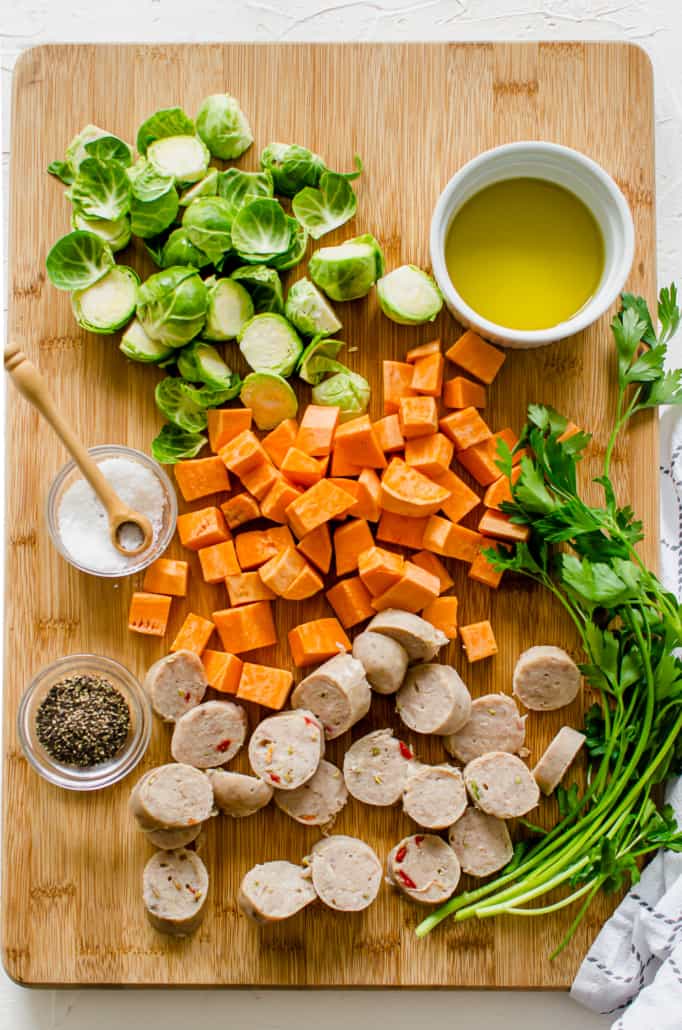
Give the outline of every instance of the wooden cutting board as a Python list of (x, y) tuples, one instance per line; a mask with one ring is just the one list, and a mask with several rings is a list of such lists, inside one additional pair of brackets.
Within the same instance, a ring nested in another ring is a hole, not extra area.
[[(42, 368), (64, 412), (88, 444), (121, 443), (147, 450), (161, 423), (151, 396), (159, 371), (124, 361), (113, 338), (85, 334), (74, 325), (68, 298), (47, 282), (43, 263), (48, 249), (69, 227), (69, 207), (60, 184), (44, 172), (84, 123), (95, 122), (132, 141), (142, 119), (158, 108), (179, 104), (194, 113), (204, 95), (224, 89), (237, 94), (254, 127), (257, 143), (241, 163), (254, 169), (260, 148), (272, 140), (297, 141), (320, 152), (334, 168), (349, 168), (354, 152), (362, 155), (367, 169), (358, 184), (359, 214), (330, 241), (369, 230), (384, 246), (388, 269), (408, 261), (427, 266), (430, 212), (443, 185), (461, 164), (488, 147), (518, 139), (543, 138), (576, 147), (602, 163), (624, 190), (635, 217), (637, 248), (629, 287), (653, 301), (656, 284), (652, 80), (650, 62), (641, 50), (621, 43), (388, 45), (46, 46), (26, 52), (15, 69), (11, 177), (10, 334)], [(614, 900), (595, 905), (569, 948), (552, 964), (546, 956), (568, 926), (569, 912), (547, 918), (444, 925), (420, 943), (412, 932), (422, 912), (383, 886), (378, 902), (364, 913), (344, 916), (314, 906), (285, 924), (259, 930), (238, 913), (235, 894), (242, 875), (259, 860), (302, 858), (318, 836), (272, 808), (248, 820), (214, 819), (201, 849), (213, 878), (208, 916), (194, 938), (177, 942), (156, 934), (145, 921), (140, 895), (142, 869), (151, 851), (127, 818), (126, 797), (140, 772), (169, 760), (169, 730), (156, 721), (149, 751), (140, 769), (120, 786), (94, 796), (60, 792), (31, 771), (19, 748), (14, 724), (20, 695), (38, 669), (64, 654), (87, 650), (115, 657), (140, 676), (169, 644), (126, 632), (127, 603), (141, 580), (108, 582), (78, 574), (59, 557), (48, 540), (44, 514), (47, 487), (67, 456), (37, 415), (10, 388), (7, 427), (7, 572), (4, 705), (3, 961), (10, 976), (25, 984), (566, 987)], [(581, 336), (544, 350), (512, 353), (492, 389), (486, 416), (494, 427), (521, 426), (528, 401), (551, 403), (596, 435), (583, 478), (597, 474), (613, 407), (613, 358), (606, 319)], [(469, 669), (457, 644), (449, 655), (475, 694), (511, 690), (511, 670), (520, 650), (536, 642), (553, 642), (578, 653), (571, 629), (549, 597), (517, 581), (494, 593), (467, 580), (465, 567), (453, 567), (463, 622), (491, 618), (500, 644), (500, 656)], [(379, 314), (374, 297), (341, 307), (351, 364), (373, 383), (373, 414), (380, 410), (380, 359), (402, 357), (407, 348), (440, 333), (448, 345), (461, 331), (448, 314), (421, 330), (398, 327)], [(656, 429), (653, 418), (642, 420), (616, 450), (615, 481), (650, 529), (643, 553), (655, 566), (658, 493)], [(351, 801), (337, 822), (337, 831), (366, 838), (382, 856), (413, 826), (398, 809), (372, 809)], [(287, 628), (326, 609), (321, 598), (302, 605), (277, 605), (281, 644), (253, 659), (288, 665)], [(534, 761), (564, 720), (581, 725), (578, 703), (557, 714), (529, 717), (528, 741)], [(223, 588), (203, 586), (192, 555), (191, 608), (206, 614), (226, 604)], [(390, 701), (376, 697), (370, 716), (353, 731), (353, 737), (397, 721)], [(428, 761), (445, 760), (440, 743), (411, 739), (418, 755)], [(331, 759), (340, 763), (351, 734), (328, 747)], [(140, 250), (122, 258), (148, 274), (151, 268)], [(169, 641), (183, 619), (184, 605), (174, 601)], [(554, 819), (554, 804), (544, 803), (541, 818)], [(234, 767), (247, 769), (243, 754)]]

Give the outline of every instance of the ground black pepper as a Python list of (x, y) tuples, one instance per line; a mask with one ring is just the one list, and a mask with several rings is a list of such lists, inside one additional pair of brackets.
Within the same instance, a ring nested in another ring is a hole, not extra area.
[(100, 764), (114, 757), (126, 742), (130, 724), (130, 713), (127, 702), (117, 688), (104, 678), (85, 674), (71, 676), (53, 685), (39, 706), (36, 716), (36, 731), (40, 743), (53, 758), (63, 763), (84, 768)]

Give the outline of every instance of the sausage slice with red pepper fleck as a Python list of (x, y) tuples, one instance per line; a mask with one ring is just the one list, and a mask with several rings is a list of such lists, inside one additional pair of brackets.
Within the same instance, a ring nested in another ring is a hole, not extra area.
[(381, 884), (382, 868), (377, 855), (369, 845), (358, 839), (343, 835), (333, 835), (315, 844), (307, 861), (311, 867), (313, 885), (318, 896), (323, 903), (338, 911), (360, 911), (366, 908), (375, 900)]
[(406, 814), (421, 826), (435, 830), (445, 829), (453, 824), (463, 813), (467, 806), (467, 796), (462, 775), (459, 769), (444, 763), (432, 766), (414, 762), (409, 769), (403, 797), (403, 808)]
[(301, 709), (276, 714), (262, 721), (257, 727), (251, 737), (248, 751), (250, 764), (255, 774), (275, 788), (282, 790), (293, 790), (309, 780), (317, 770), (325, 748), (325, 738), (322, 724), (313, 712)]
[(191, 651), (181, 650), (160, 659), (149, 668), (144, 681), (145, 689), (149, 692), (154, 710), (165, 721), (174, 722), (201, 702), (207, 688), (207, 683), (202, 663), (199, 657)]
[(171, 752), (174, 759), (201, 769), (215, 768), (223, 765), (235, 757), (245, 741), (248, 729), (248, 720), (244, 707), (233, 702), (212, 700), (199, 705), (186, 713), (177, 720), (171, 740)]
[(257, 923), (264, 924), (280, 921), (290, 917), (315, 900), (316, 893), (312, 883), (309, 869), (286, 861), (273, 861), (257, 865), (247, 872), (240, 885), (238, 896), (238, 904), (242, 912)]
[(298, 822), (307, 825), (329, 825), (346, 804), (348, 799), (348, 792), (341, 772), (334, 764), (322, 759), (316, 772), (307, 782), (294, 790), (281, 791), (277, 789), (273, 795), (276, 806)]
[(258, 777), (221, 769), (213, 769), (206, 773), (212, 785), (216, 806), (220, 812), (233, 818), (248, 817), (267, 805), (273, 796), (273, 787)]
[(529, 769), (518, 756), (504, 752), (491, 752), (474, 759), (465, 766), (463, 776), (467, 790), (475, 805), (487, 814), (503, 819), (521, 817), (538, 805), (540, 793), (538, 786)]
[(422, 835), (417, 834), (406, 837), (395, 846), (389, 854), (387, 860), (387, 881), (415, 901), (425, 904), (439, 904), (445, 901), (454, 893), (460, 878), (460, 864), (454, 851), (441, 837), (432, 834)]
[(334, 739), (344, 733), (368, 713), (371, 702), (371, 690), (362, 664), (348, 654), (340, 654), (333, 657), (303, 679), (294, 690), (291, 700), (292, 707), (305, 709), (315, 713), (324, 727), (327, 739)]
[(176, 936), (187, 936), (198, 928), (203, 918), (209, 883), (209, 877), (206, 867), (196, 852), (182, 849), (171, 851), (158, 851), (146, 864), (143, 875), (143, 898), (148, 919), (153, 927), (160, 932)]
[(346, 785), (351, 795), (357, 799), (371, 805), (388, 806), (397, 803), (401, 798), (406, 782), (409, 763), (413, 758), (412, 753), (403, 742), (396, 739), (391, 729), (382, 729), (360, 738), (348, 749), (344, 758), (343, 772)]
[(212, 785), (204, 773), (187, 764), (171, 763), (152, 769), (140, 779), (132, 791), (129, 802), (130, 811), (143, 830), (162, 829), (180, 829), (196, 826), (214, 814)]
[(430, 663), (415, 665), (408, 669), (402, 686), (396, 696), (396, 708), (403, 723), (415, 732), (426, 734), (448, 735), (460, 730), (469, 720), (472, 704), (471, 697), (467, 687), (455, 669), (448, 665)]
[(449, 841), (459, 860), (463, 872), (474, 877), (486, 877), (506, 866), (513, 856), (513, 847), (506, 822), (485, 813), (474, 807), (468, 807), (464, 813), (449, 830)]

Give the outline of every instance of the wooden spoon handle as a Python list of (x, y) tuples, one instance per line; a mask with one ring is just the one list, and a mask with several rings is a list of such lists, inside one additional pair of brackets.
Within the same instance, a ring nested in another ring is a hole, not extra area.
[(15, 343), (8, 343), (4, 353), (4, 366), (20, 393), (36, 408), (52, 427), (72, 457), (83, 475), (104, 505), (111, 521), (116, 517), (124, 518), (129, 509), (120, 499), (111, 485), (102, 473), (98, 465), (58, 411), (44, 379), (39, 371)]

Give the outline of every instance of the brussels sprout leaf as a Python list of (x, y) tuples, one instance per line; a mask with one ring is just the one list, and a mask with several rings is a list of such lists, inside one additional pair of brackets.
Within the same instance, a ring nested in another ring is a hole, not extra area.
[(190, 432), (181, 429), (177, 426), (172, 424), (165, 424), (151, 445), (151, 452), (154, 459), (162, 464), (173, 464), (180, 461), (195, 458), (207, 442), (206, 436), (200, 433)]
[(267, 262), (274, 257), (287, 251), (291, 242), (291, 228), (288, 217), (277, 200), (266, 198), (256, 198), (238, 212), (232, 224), (232, 244), (244, 261), (256, 263)]
[(273, 198), (274, 190), (272, 176), (268, 171), (260, 172), (245, 172), (236, 168), (230, 168), (218, 174), (218, 183), (217, 192), (229, 205), (231, 219), (235, 216), (240, 209), (257, 197)]
[(76, 230), (58, 240), (47, 255), (46, 265), (48, 275), (55, 288), (66, 290), (85, 289), (104, 277), (114, 264), (114, 257), (110, 247), (98, 236), (89, 232)]
[(131, 186), (123, 166), (115, 162), (105, 162), (96, 158), (89, 157), (81, 162), (75, 179), (68, 194), (76, 209), (87, 218), (98, 218), (114, 221), (120, 218), (129, 211), (131, 199)]
[(306, 187), (294, 196), (292, 206), (295, 216), (314, 239), (318, 239), (325, 234), (344, 224), (355, 215), (357, 208), (357, 199), (350, 184), (345, 176), (332, 172), (325, 172), (321, 175), (319, 188)]
[(59, 179), (66, 185), (71, 185), (74, 180), (74, 175), (72, 167), (68, 161), (63, 161), (55, 160), (50, 163), (47, 169), (48, 173)]
[(195, 129), (193, 121), (178, 107), (158, 110), (141, 124), (137, 136), (137, 149), (141, 155), (145, 155), (150, 144), (159, 139), (167, 137), (182, 135), (194, 135)]
[(103, 135), (84, 144), (84, 148), (88, 156), (105, 162), (112, 161), (122, 165), (126, 168), (132, 166), (132, 151), (128, 144), (114, 135)]

